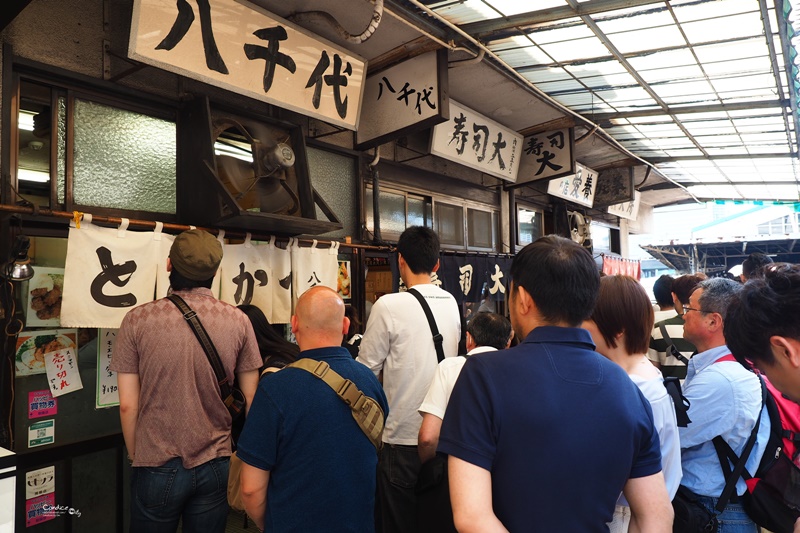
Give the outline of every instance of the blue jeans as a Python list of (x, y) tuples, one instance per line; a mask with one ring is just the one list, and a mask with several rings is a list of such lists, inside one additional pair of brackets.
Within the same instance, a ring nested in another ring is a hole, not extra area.
[(177, 529), (179, 521), (182, 517), (182, 531), (186, 533), (224, 533), (229, 509), (227, 501), (227, 487), (229, 467), (229, 457), (220, 457), (191, 469), (185, 469), (180, 458), (174, 458), (159, 467), (137, 467), (132, 469), (131, 493), (131, 533), (174, 533)]
[(717, 514), (719, 524), (718, 533), (757, 533), (758, 529), (756, 525), (748, 516), (740, 503), (733, 503), (729, 502), (722, 513), (719, 515), (715, 508), (718, 498), (702, 496), (698, 496), (698, 502), (711, 512)]

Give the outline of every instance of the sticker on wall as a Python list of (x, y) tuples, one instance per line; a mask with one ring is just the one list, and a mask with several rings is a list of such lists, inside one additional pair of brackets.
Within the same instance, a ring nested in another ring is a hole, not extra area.
[(77, 345), (77, 329), (60, 329), (60, 330), (30, 331), (20, 333), (17, 337), (15, 363), (17, 376), (41, 374), (46, 372), (45, 354), (69, 348), (76, 351)]
[(117, 378), (117, 374), (110, 369), (114, 341), (118, 330), (101, 328), (98, 333), (97, 362), (97, 375), (96, 408), (106, 408), (119, 405), (119, 396)]
[(52, 465), (47, 467), (27, 472), (26, 475), (26, 501), (45, 494), (49, 494), (55, 492), (55, 466)]
[(78, 360), (75, 350), (70, 348), (60, 350), (48, 353), (45, 356), (46, 371), (51, 392), (55, 398), (79, 390), (83, 388), (82, 382), (78, 367)]
[(64, 268), (50, 268), (37, 266), (33, 276), (28, 284), (28, 291), (26, 321), (26, 327), (58, 327), (60, 323), (61, 306), (64, 281)]
[(26, 500), (25, 512), (26, 520), (25, 519), (26, 528), (54, 519), (56, 515), (50, 511), (55, 505), (55, 493), (51, 493)]
[(57, 399), (53, 397), (49, 389), (45, 390), (32, 391), (28, 393), (28, 418), (33, 419), (57, 415)]
[(54, 427), (55, 423), (55, 419), (50, 419), (34, 423), (28, 427), (28, 448), (36, 447), (55, 443), (55, 431)]

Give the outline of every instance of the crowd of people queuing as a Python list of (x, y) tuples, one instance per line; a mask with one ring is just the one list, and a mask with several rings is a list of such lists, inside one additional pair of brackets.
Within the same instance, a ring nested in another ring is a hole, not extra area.
[[(409, 227), (397, 242), (399, 274), (407, 290), (375, 301), (362, 336), (336, 291), (316, 286), (299, 297), (290, 327), (298, 343), (288, 342), (254, 305), (237, 308), (217, 301), (209, 290), (223, 254), (218, 240), (196, 228), (176, 236), (167, 262), (172, 290), (189, 304), (216, 347), (228, 383), (237, 382), (246, 402), (246, 418), (232, 429), (241, 466), (240, 487), (245, 511), (259, 531), (394, 533), (436, 531), (673, 532), (673, 498), (688, 495), (715, 516), (721, 533), (754, 533), (758, 530), (738, 499), (747, 488), (741, 479), (724, 511), (715, 508), (726, 481), (711, 439), (720, 435), (739, 455), (760, 417), (757, 438), (746, 467), (752, 472), (762, 457), (771, 425), (762, 412), (760, 379), (736, 359), (754, 364), (788, 397), (800, 403), (800, 267), (749, 257), (743, 273), (747, 283), (695, 274), (660, 278), (653, 287), (659, 310), (655, 312), (642, 285), (632, 277), (601, 276), (590, 253), (566, 238), (546, 236), (523, 248), (514, 258), (506, 297), (510, 319), (491, 312), (479, 312), (465, 325), (466, 353), (457, 353), (463, 327), (455, 298), (430, 281), (439, 266), (439, 237), (427, 227)], [(166, 298), (133, 309), (124, 320), (117, 337), (111, 367), (118, 375), (123, 435), (132, 466), (130, 531), (182, 531), (223, 532), (228, 514), (229, 457), (231, 453), (231, 414), (217, 393), (220, 388), (204, 348), (177, 307)], [(358, 414), (369, 398), (384, 412), (382, 445), (373, 441)], [(663, 384), (665, 376), (681, 380), (690, 422), (679, 425), (674, 401)]]

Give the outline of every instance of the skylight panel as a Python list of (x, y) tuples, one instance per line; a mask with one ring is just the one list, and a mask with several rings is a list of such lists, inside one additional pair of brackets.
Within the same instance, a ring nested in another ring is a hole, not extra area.
[(589, 59), (610, 56), (609, 51), (598, 38), (594, 37), (567, 42), (561, 42), (542, 45), (542, 49), (551, 56), (558, 62), (568, 62), (578, 60)]
[[(683, 29), (690, 43), (697, 44), (722, 40), (761, 36), (764, 27), (758, 11), (731, 16), (718, 17), (681, 24)], [(718, 2), (718, 6), (723, 5)]]
[(613, 45), (623, 54), (632, 53), (639, 51), (671, 47), (682, 46), (685, 42), (677, 27), (670, 26), (631, 31), (609, 35), (608, 37)]

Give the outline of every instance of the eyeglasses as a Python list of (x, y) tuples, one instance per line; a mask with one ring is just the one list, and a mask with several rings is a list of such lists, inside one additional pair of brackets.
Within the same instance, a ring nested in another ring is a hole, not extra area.
[(689, 311), (696, 311), (700, 313), (705, 313), (703, 310), (690, 307), (691, 306), (683, 305), (682, 307), (684, 311), (684, 315), (685, 314)]

